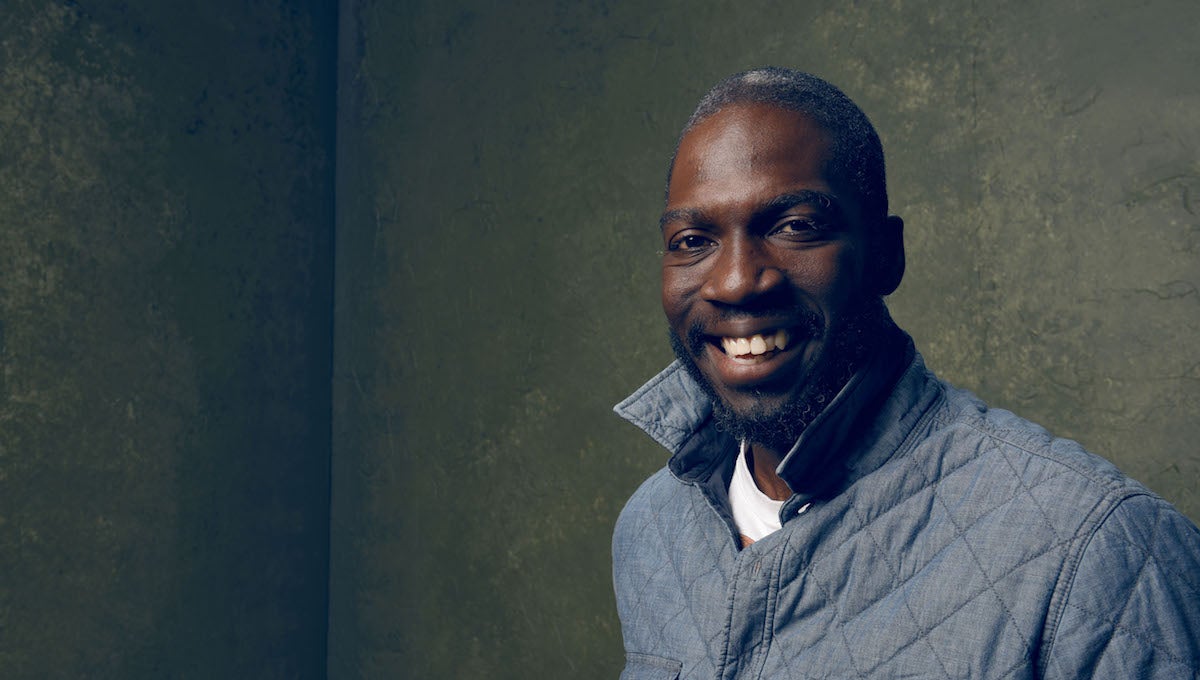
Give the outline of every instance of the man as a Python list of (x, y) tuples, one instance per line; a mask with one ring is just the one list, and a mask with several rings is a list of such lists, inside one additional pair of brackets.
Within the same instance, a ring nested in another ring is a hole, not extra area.
[(902, 221), (887, 214), (883, 156), (878, 137), (864, 114), (836, 88), (807, 74), (769, 67), (733, 76), (708, 92), (683, 130), (668, 178), (667, 204), (660, 223), (664, 243), (662, 297), (677, 361), (615, 409), (672, 452), (667, 467), (642, 484), (619, 517), (614, 536), (614, 579), (627, 656), (624, 678), (1195, 678), (1200, 671), (1200, 532), (1170, 505), (1095, 456), (934, 377), (882, 304), (904, 275)]

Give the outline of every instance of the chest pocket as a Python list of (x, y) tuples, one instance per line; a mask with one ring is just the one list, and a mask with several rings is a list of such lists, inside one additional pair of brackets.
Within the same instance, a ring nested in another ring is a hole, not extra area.
[(630, 653), (626, 655), (627, 662), (619, 680), (677, 680), (681, 672), (681, 663), (670, 659), (639, 653)]

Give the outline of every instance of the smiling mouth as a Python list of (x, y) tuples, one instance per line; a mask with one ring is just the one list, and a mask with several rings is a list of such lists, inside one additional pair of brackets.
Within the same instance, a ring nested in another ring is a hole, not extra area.
[(758, 363), (766, 360), (787, 348), (791, 340), (789, 331), (784, 328), (773, 332), (761, 333), (745, 337), (722, 337), (719, 341), (719, 346), (728, 357), (740, 363)]

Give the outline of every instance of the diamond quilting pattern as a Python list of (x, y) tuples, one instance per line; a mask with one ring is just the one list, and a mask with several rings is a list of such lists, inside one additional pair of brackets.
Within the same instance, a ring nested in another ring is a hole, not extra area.
[[(1095, 677), (1195, 678), (1200, 662), (1200, 623), (1194, 613), (1200, 600), (1200, 560), (1194, 548), (1200, 544), (1200, 532), (1160, 499), (1140, 493), (1124, 499), (1099, 528), (1085, 550), (1054, 640), (1046, 677), (1073, 677), (1082, 663), (1094, 669)], [(1193, 548), (1167, 552), (1153, 549), (1160, 544)]]
[[(923, 655), (925, 672), (935, 667), (946, 677), (1007, 674), (1029, 666), (1048, 600), (1070, 542), (1057, 538), (1079, 517), (1050, 517), (1042, 507), (1062, 494), (1067, 469), (1040, 459), (1021, 466), (1022, 478), (995, 474), (995, 469), (1016, 470), (1009, 457), (1021, 453), (1009, 443), (985, 437), (986, 446), (940, 448), (947, 453), (933, 458), (915, 453), (899, 463), (904, 470), (882, 469), (875, 474), (898, 474), (909, 483), (900, 497), (889, 502), (867, 497), (872, 480), (866, 477), (850, 490), (837, 523), (857, 525), (857, 529), (807, 566), (806, 589), (800, 600), (782, 608), (775, 648), (795, 651), (778, 655), (783, 669), (801, 665), (814, 647), (834, 641), (844, 647), (859, 675), (904, 675), (911, 654)], [(804, 611), (838, 610), (836, 622), (820, 626), (821, 632), (804, 640)], [(979, 649), (991, 650), (980, 663), (973, 659)], [(832, 629), (840, 629), (840, 636), (828, 635)], [(790, 628), (800, 633), (789, 640)]]
[[(626, 647), (631, 650), (690, 649), (704, 650), (703, 656), (691, 659), (692, 666), (685, 665), (681, 677), (704, 677), (715, 672), (723, 645), (726, 592), (730, 558), (736, 555), (729, 546), (724, 527), (708, 518), (699, 518), (698, 514), (713, 514), (698, 494), (679, 493), (683, 485), (661, 471), (645, 483), (631, 500), (614, 533), (614, 560), (616, 581), (637, 585), (627, 594), (618, 588), (618, 610), (622, 618)], [(644, 506), (638, 502), (642, 497), (648, 501)], [(664, 485), (670, 493), (662, 493)]]
[[(970, 395), (943, 387), (950, 394), (917, 446), (887, 459), (832, 500), (819, 504), (747, 550), (738, 553), (722, 520), (695, 488), (662, 473), (647, 482), (624, 511), (614, 539), (620, 609), (627, 650), (681, 660), (684, 678), (894, 677), (995, 678), (1060, 677), (1132, 677), (1193, 677), (1200, 660), (1200, 533), (1174, 510), (1098, 458), (1006, 412), (984, 410)], [(732, 621), (753, 626), (754, 617), (734, 615), (763, 597), (768, 594), (763, 630), (728, 629)], [(1163, 545), (1184, 545), (1185, 549), (1163, 552)]]

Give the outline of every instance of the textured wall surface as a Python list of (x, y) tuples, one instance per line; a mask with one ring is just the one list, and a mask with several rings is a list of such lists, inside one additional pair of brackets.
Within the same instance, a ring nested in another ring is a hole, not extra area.
[(333, 14), (318, 3), (5, 0), (0, 6), (0, 587), (0, 678), (294, 678), (323, 676), (327, 569), (333, 92)]
[(672, 137), (702, 91), (729, 72), (766, 63), (805, 67), (843, 86), (877, 122), (889, 153), (894, 211), (907, 220), (910, 274), (890, 304), (936, 371), (992, 401), (1083, 441), (1199, 518), (1200, 366), (1193, 337), (1200, 324), (1200, 78), (1200, 7), (1190, 0), (954, 4), (905, 2), (517, 3), (345, 1), (343, 23), (335, 415), (334, 512), (330, 677), (615, 677), (622, 660), (609, 583), (608, 531), (625, 498), (666, 456), (607, 409), (670, 360), (657, 298), (656, 220)]

